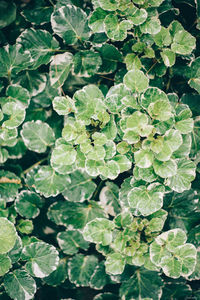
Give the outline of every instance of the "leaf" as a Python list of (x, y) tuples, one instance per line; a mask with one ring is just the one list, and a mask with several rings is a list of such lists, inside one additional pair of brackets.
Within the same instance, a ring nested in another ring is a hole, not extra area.
[(120, 169), (120, 173), (122, 173), (131, 169), (132, 164), (131, 160), (130, 160), (124, 155), (117, 155), (113, 157), (113, 161), (117, 162), (117, 165), (118, 163)]
[(0, 254), (3, 254), (8, 252), (14, 247), (17, 235), (14, 225), (10, 221), (5, 218), (0, 217)]
[(153, 37), (154, 40), (156, 45), (160, 47), (167, 46), (169, 46), (171, 43), (172, 39), (168, 28), (162, 27), (161, 26), (161, 30), (155, 35)]
[(154, 158), (153, 153), (147, 150), (144, 150), (142, 149), (134, 153), (135, 162), (138, 167), (143, 168), (148, 168), (152, 165)]
[(34, 1), (34, 3), (31, 3), (27, 5), (26, 6), (21, 13), (25, 18), (25, 19), (33, 24), (38, 25), (42, 25), (50, 22), (50, 18), (53, 11), (53, 7), (49, 6), (46, 6), (44, 1), (38, 0), (40, 1)]
[(139, 9), (135, 7), (134, 6), (134, 10), (135, 11), (131, 12), (131, 9), (128, 15), (128, 20), (129, 20), (135, 25), (139, 25), (143, 24), (146, 20), (148, 15), (146, 10), (142, 8), (140, 9)]
[(122, 273), (125, 267), (125, 258), (119, 253), (114, 253), (109, 255), (106, 257), (105, 268), (106, 266), (106, 271), (107, 273), (115, 275), (120, 274)]
[(55, 38), (53, 38), (51, 34), (47, 31), (38, 29), (36, 30), (31, 28), (24, 31), (18, 38), (18, 43), (21, 44), (24, 49), (25, 50), (29, 50), (33, 61), (32, 69), (37, 69), (40, 65), (47, 64), (50, 62), (52, 56), (54, 51), (59, 48), (59, 44)]
[(21, 182), (20, 178), (13, 173), (8, 171), (1, 170), (0, 173), (0, 189), (1, 201), (3, 201), (10, 202), (14, 200), (18, 193), (18, 190), (21, 186)]
[(53, 104), (52, 102), (54, 110), (60, 115), (65, 115), (69, 114), (72, 110), (74, 105), (73, 100), (68, 96), (64, 96), (66, 97), (55, 97), (53, 100)]
[(90, 280), (98, 263), (98, 259), (93, 255), (88, 256), (90, 255), (85, 256), (82, 254), (77, 254), (72, 258), (70, 259), (68, 265), (68, 269), (69, 279), (71, 282), (76, 284), (76, 286), (89, 286)]
[(47, 147), (53, 145), (55, 138), (54, 132), (48, 124), (40, 121), (39, 120), (35, 122), (25, 122), (22, 128), (21, 135), (25, 144), (29, 150), (34, 151), (38, 153), (41, 153), (46, 151)]
[(97, 33), (104, 32), (104, 20), (107, 15), (107, 14), (104, 10), (99, 7), (92, 13), (89, 19), (89, 23), (88, 24), (91, 29), (94, 33)]
[[(191, 87), (195, 89), (199, 94), (200, 92), (200, 75), (199, 71), (200, 57), (198, 57), (193, 61), (192, 62), (190, 68), (191, 72), (190, 79), (188, 82), (190, 86)], [(194, 112), (195, 112), (198, 108), (196, 108)], [(190, 107), (191, 109), (191, 104)]]
[(97, 0), (98, 5), (103, 9), (106, 10), (111, 11), (115, 11), (117, 8), (118, 4), (116, 0)]
[(71, 180), (70, 184), (66, 184), (66, 188), (62, 194), (66, 200), (71, 201), (78, 202), (82, 202), (91, 198), (96, 188), (96, 184), (93, 182), (91, 177), (87, 175), (88, 174), (80, 170), (77, 170), (69, 175)]
[(80, 76), (91, 77), (89, 76), (95, 75), (98, 71), (98, 70), (102, 63), (102, 60), (99, 53), (94, 51), (84, 50), (86, 51), (80, 51), (74, 55), (74, 72)]
[(192, 52), (196, 45), (196, 39), (188, 32), (183, 29), (182, 30), (178, 30), (173, 37), (173, 41), (171, 45), (171, 48), (173, 52), (184, 55), (190, 54)]
[(108, 277), (105, 271), (105, 266), (103, 261), (96, 266), (96, 267), (92, 276), (89, 284), (91, 288), (100, 290), (101, 289), (109, 282)]
[(66, 183), (70, 181), (70, 179), (68, 175), (62, 175), (58, 174), (49, 166), (41, 166), (37, 172), (34, 177), (34, 186), (37, 192), (46, 197), (55, 196), (64, 191), (65, 187), (66, 187)]
[(176, 175), (168, 178), (166, 182), (166, 183), (169, 187), (175, 191), (180, 193), (186, 190), (189, 190), (191, 186), (191, 181), (193, 181), (195, 177), (195, 172), (196, 168), (195, 164), (191, 161), (184, 158), (178, 161), (177, 167), (178, 167)]
[(99, 69), (98, 72), (98, 73), (102, 74), (106, 74), (113, 73), (117, 68), (117, 64), (122, 61), (122, 55), (120, 51), (114, 46), (111, 44), (105, 43), (100, 47), (96, 49), (100, 52), (102, 60), (102, 64)]
[(0, 48), (0, 77), (7, 77), (11, 75), (12, 74), (19, 73), (19, 72), (28, 68), (32, 62), (31, 61), (30, 53), (28, 50), (24, 51), (23, 52), (22, 46), (18, 45), (16, 45), (10, 46), (10, 45), (3, 48)]
[(89, 201), (89, 204), (83, 203), (78, 203), (66, 201), (64, 202), (57, 202), (51, 205), (49, 208), (47, 215), (50, 220), (58, 225), (63, 225), (67, 227), (71, 224), (74, 229), (81, 229), (90, 221), (96, 218), (101, 218), (105, 217), (105, 215), (103, 209), (97, 202), (93, 201)]
[(0, 276), (2, 276), (6, 274), (8, 272), (12, 265), (11, 266), (11, 261), (9, 257), (5, 254), (0, 254)]
[(80, 249), (87, 250), (89, 246), (89, 243), (84, 240), (83, 236), (80, 231), (76, 230), (66, 230), (68, 231), (60, 232), (58, 233), (57, 238), (58, 243), (60, 247), (65, 254), (70, 255), (76, 254), (79, 250)]
[(146, 21), (142, 24), (140, 26), (140, 31), (141, 29), (142, 33), (147, 34), (147, 33), (153, 35), (155, 35), (159, 33), (161, 29), (161, 26), (160, 21), (157, 16), (153, 16), (152, 18), (148, 17)]
[(175, 64), (176, 56), (174, 52), (168, 49), (163, 49), (162, 53), (161, 51), (161, 56), (165, 65), (168, 67), (172, 67)]
[(143, 108), (148, 109), (149, 105), (158, 101), (168, 102), (169, 101), (167, 96), (163, 91), (156, 87), (149, 87), (141, 97), (141, 104)]
[(150, 104), (148, 107), (148, 111), (151, 117), (154, 119), (161, 121), (166, 121), (170, 119), (171, 116), (172, 118), (172, 108), (169, 102), (167, 101), (159, 100), (155, 102)]
[(68, 277), (67, 262), (65, 258), (61, 259), (60, 259), (59, 263), (55, 271), (54, 271), (48, 276), (43, 278), (42, 280), (47, 284), (54, 287), (57, 286), (58, 286), (64, 282)]
[(9, 85), (6, 91), (6, 95), (8, 96), (8, 100), (11, 101), (22, 104), (26, 109), (29, 106), (30, 98), (30, 96), (28, 90), (24, 88), (19, 85)]
[(76, 151), (71, 144), (61, 144), (57, 146), (56, 146), (52, 152), (51, 159), (51, 165), (55, 171), (59, 173), (60, 174), (66, 174), (70, 172), (72, 170), (67, 168), (74, 164), (76, 160), (76, 155), (77, 155)]
[(130, 277), (131, 278), (123, 282), (120, 288), (120, 295), (121, 299), (122, 297), (126, 300), (131, 299), (150, 299), (157, 300), (159, 299), (162, 292), (162, 290), (163, 282), (161, 278), (158, 274), (158, 272), (152, 271), (147, 270), (143, 268), (139, 268), (139, 269), (135, 271), (134, 275)]
[(118, 163), (117, 163), (113, 160), (109, 161), (108, 162), (103, 164), (98, 167), (99, 173), (105, 177), (106, 178), (112, 179), (112, 180), (116, 178), (117, 178), (117, 177), (120, 173), (120, 167)]
[(124, 77), (124, 84), (133, 92), (141, 93), (145, 91), (148, 87), (149, 83), (149, 79), (146, 77), (142, 71), (136, 69), (134, 70), (128, 71)]
[(124, 97), (125, 98), (130, 95), (130, 91), (126, 87), (124, 84), (117, 84), (119, 85), (115, 85), (110, 88), (106, 96), (105, 103), (110, 112), (114, 113), (118, 113), (120, 110), (126, 106), (123, 104)]
[(15, 3), (11, 2), (10, 3), (5, 1), (1, 1), (0, 6), (0, 29), (5, 27), (11, 24), (11, 23), (15, 21), (16, 17), (16, 7)]
[(19, 193), (17, 198), (15, 202), (15, 208), (19, 214), (23, 217), (28, 218), (35, 218), (39, 215), (40, 211), (40, 209), (43, 205), (43, 202), (39, 195), (33, 192), (27, 191), (23, 191)]
[(104, 246), (109, 245), (112, 241), (112, 230), (113, 230), (115, 226), (114, 223), (106, 219), (102, 218), (97, 218), (87, 223), (87, 224), (84, 229), (83, 232), (84, 239), (90, 242), (101, 244)]
[(66, 43), (66, 44), (73, 45), (79, 40), (84, 41), (89, 39), (91, 33), (87, 23), (87, 16), (84, 11), (83, 11), (79, 8), (72, 5), (67, 5), (64, 7), (62, 7), (58, 9), (52, 14), (51, 19), (51, 24), (54, 32), (58, 35), (63, 38)]
[(25, 111), (25, 110), (21, 104), (13, 102), (7, 102), (7, 103), (3, 105), (2, 109), (3, 113), (10, 116), (7, 120), (3, 122), (3, 126), (4, 126), (9, 129), (13, 129), (17, 127), (24, 121), (26, 112)]
[(100, 202), (100, 203), (104, 209), (105, 212), (110, 215), (114, 216), (118, 213), (120, 212), (119, 197), (119, 187), (115, 184), (107, 180), (106, 185), (101, 191), (99, 196)]
[(133, 214), (138, 215), (143, 214), (141, 215), (145, 216), (149, 215), (157, 211), (162, 207), (163, 203), (163, 198), (165, 189), (164, 186), (158, 183), (151, 183), (147, 188), (144, 186), (134, 187), (128, 194), (128, 200), (130, 207), (134, 209), (135, 213)]
[(12, 299), (21, 300), (28, 300), (33, 298), (35, 293), (36, 293), (36, 284), (34, 280), (25, 270), (21, 269), (17, 269), (5, 275), (4, 282), (5, 289), (8, 294)]
[(119, 23), (117, 16), (110, 14), (108, 15), (107, 15), (104, 21), (105, 29), (106, 33), (108, 37), (109, 38), (116, 41), (123, 41), (127, 36), (127, 30), (131, 29), (133, 23), (127, 20), (124, 20)]
[(73, 56), (70, 52), (66, 52), (62, 54), (58, 54), (54, 56), (50, 64), (50, 82), (52, 86), (52, 87), (57, 88), (63, 85), (63, 84), (67, 78), (71, 69), (73, 61)]
[(58, 253), (55, 247), (46, 243), (42, 242), (36, 242), (29, 245), (25, 246), (22, 252), (21, 256), (22, 260), (27, 260), (27, 262), (25, 266), (26, 270), (33, 276), (40, 278), (46, 277), (47, 276), (56, 269), (57, 265), (58, 265), (59, 261)]
[(173, 160), (166, 161), (162, 162), (157, 160), (154, 160), (153, 166), (156, 174), (163, 178), (172, 177), (170, 176), (175, 176), (177, 171), (177, 165), (175, 161)]

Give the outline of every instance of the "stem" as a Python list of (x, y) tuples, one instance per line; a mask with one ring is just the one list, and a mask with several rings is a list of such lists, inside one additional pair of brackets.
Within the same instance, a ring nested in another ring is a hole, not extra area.
[(42, 163), (48, 159), (48, 157), (46, 157), (42, 159), (31, 166), (22, 172), (24, 175), (26, 174), (31, 170)]
[(93, 198), (95, 199), (101, 188), (104, 183), (104, 181), (101, 181), (97, 187), (94, 194)]
[(52, 6), (56, 6), (55, 5), (52, 0), (49, 0), (49, 2), (50, 2)]
[(108, 80), (113, 81), (115, 80), (102, 75), (99, 76), (101, 77)]
[(157, 63), (159, 61), (156, 61), (149, 69), (146, 73), (146, 75), (150, 72)]

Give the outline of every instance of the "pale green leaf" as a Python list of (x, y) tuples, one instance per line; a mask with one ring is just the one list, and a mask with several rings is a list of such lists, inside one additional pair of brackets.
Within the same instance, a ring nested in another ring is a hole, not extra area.
[(16, 241), (17, 235), (15, 227), (10, 221), (5, 218), (0, 218), (0, 254), (2, 254), (6, 253), (11, 250), (14, 246)]
[(0, 277), (4, 275), (8, 272), (12, 265), (11, 266), (11, 261), (9, 257), (5, 254), (0, 254)]
[(143, 72), (139, 70), (135, 69), (135, 70), (128, 71), (124, 77), (124, 83), (132, 92), (136, 92), (139, 93), (143, 92), (147, 89), (149, 84), (149, 80), (147, 76), (145, 76)]
[(125, 258), (119, 253), (112, 253), (114, 254), (109, 254), (106, 258), (105, 267), (106, 265), (106, 271), (107, 273), (115, 275), (120, 274), (122, 273), (125, 267)]

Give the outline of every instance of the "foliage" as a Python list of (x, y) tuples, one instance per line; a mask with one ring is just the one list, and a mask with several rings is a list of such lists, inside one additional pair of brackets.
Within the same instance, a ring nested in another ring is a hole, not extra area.
[(16, 0), (9, 1), (0, 0), (0, 173), (0, 299), (26, 300), (31, 299), (121, 299), (125, 300), (134, 299), (199, 299), (200, 291), (198, 287), (200, 276), (199, 228), (200, 208), (199, 204), (200, 184), (199, 151), (200, 133), (199, 126), (200, 56), (199, 49), (200, 9), (198, 1), (170, 0)]

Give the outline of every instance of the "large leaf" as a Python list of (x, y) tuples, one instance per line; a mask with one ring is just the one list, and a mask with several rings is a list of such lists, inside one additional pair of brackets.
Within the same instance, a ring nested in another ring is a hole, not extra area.
[(132, 299), (140, 300), (141, 299), (151, 299), (156, 300), (160, 299), (160, 296), (162, 292), (163, 281), (157, 272), (147, 270), (143, 268), (141, 268), (136, 271), (135, 271), (134, 275), (130, 277), (131, 278), (123, 282), (120, 288), (120, 296), (127, 300)]
[(22, 260), (26, 260), (27, 262), (25, 266), (26, 270), (33, 276), (41, 278), (48, 276), (49, 274), (55, 270), (58, 264), (59, 260), (58, 253), (55, 247), (46, 243), (42, 242), (36, 242), (29, 245), (28, 245), (24, 248), (21, 256)]
[(36, 152), (41, 153), (46, 151), (47, 147), (53, 145), (55, 138), (54, 133), (50, 126), (46, 123), (44, 123), (38, 120), (39, 121), (33, 122), (28, 122), (24, 123), (21, 133), (24, 142), (28, 149)]
[(5, 218), (0, 218), (0, 254), (3, 254), (9, 252), (14, 246), (16, 241), (17, 235), (15, 228), (15, 226), (10, 221)]
[(90, 280), (94, 272), (94, 271), (98, 264), (98, 260), (95, 256), (91, 255), (85, 256), (82, 254), (78, 254), (69, 260), (68, 267), (69, 280), (71, 281), (71, 282), (76, 284), (76, 286), (89, 286)]
[(69, 184), (67, 184), (65, 191), (62, 193), (65, 199), (71, 201), (78, 202), (82, 202), (91, 198), (96, 188), (96, 184), (93, 182), (91, 177), (87, 175), (88, 174), (84, 172), (79, 170), (76, 170), (76, 171), (70, 174), (71, 183)]
[(12, 299), (21, 300), (28, 300), (33, 298), (35, 293), (36, 293), (36, 284), (34, 280), (25, 270), (21, 269), (17, 269), (7, 274), (4, 279), (4, 283), (5, 289), (8, 294)]
[(51, 22), (54, 33), (58, 34), (59, 36), (63, 38), (66, 43), (67, 44), (71, 45), (75, 44), (78, 40), (83, 41), (88, 40), (90, 36), (90, 30), (87, 23), (87, 15), (79, 8), (72, 5), (66, 5), (64, 8), (64, 6), (60, 8), (53, 13), (51, 17)]
[(57, 173), (49, 166), (43, 166), (38, 170), (34, 177), (34, 186), (37, 192), (45, 196), (46, 197), (55, 196), (64, 191), (64, 190), (66, 186), (67, 182), (70, 182), (70, 179), (68, 175), (62, 175)]
[(128, 196), (128, 200), (130, 207), (134, 209), (135, 213), (133, 214), (137, 215), (141, 214), (145, 216), (149, 215), (159, 210), (162, 206), (163, 202), (163, 198), (165, 190), (164, 186), (160, 184), (156, 183), (152, 183), (147, 187), (143, 186), (135, 187), (129, 192)]
[(51, 85), (55, 88), (57, 88), (63, 85), (64, 82), (67, 78), (71, 69), (73, 60), (73, 56), (71, 53), (67, 52), (66, 52), (62, 54), (58, 54), (54, 56), (50, 65), (50, 81)]
[(103, 208), (94, 201), (90, 201), (89, 204), (81, 203), (77, 203), (66, 201), (64, 202), (57, 202), (51, 205), (47, 214), (49, 219), (58, 225), (63, 225), (67, 227), (71, 225), (73, 228), (77, 229), (81, 229), (90, 221), (96, 218), (101, 218), (105, 217)]
[(56, 49), (59, 49), (59, 44), (56, 40), (50, 33), (44, 30), (27, 29), (20, 35), (18, 39), (18, 43), (22, 45), (24, 49), (25, 50), (29, 50), (32, 58), (34, 62), (32, 66), (32, 69), (37, 69), (40, 65), (49, 63), (50, 60), (53, 53)]

